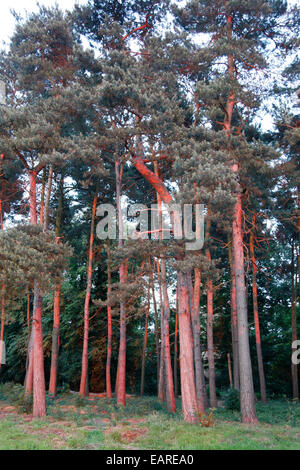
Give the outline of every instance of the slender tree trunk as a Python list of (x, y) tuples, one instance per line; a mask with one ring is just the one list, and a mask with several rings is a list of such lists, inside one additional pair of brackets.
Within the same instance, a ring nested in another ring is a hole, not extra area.
[[(208, 356), (209, 376), (209, 387), (210, 403), (210, 407), (215, 408), (217, 407), (216, 389), (215, 378), (215, 367), (214, 352), (213, 329), (213, 282), (211, 277), (209, 276), (206, 283), (207, 299), (207, 352)], [(206, 241), (208, 241), (210, 236), (210, 232), (211, 222), (209, 217), (206, 226)], [(208, 263), (211, 264), (211, 256), (209, 246), (206, 249), (206, 255)], [(208, 211), (208, 216), (210, 215), (210, 211)]]
[(156, 298), (155, 293), (153, 274), (151, 259), (149, 258), (150, 280), (150, 284), (152, 292), (153, 304), (155, 319), (155, 341), (156, 345), (157, 367), (157, 389), (159, 385), (159, 377), (160, 359), (159, 338), (159, 319), (158, 315)]
[[(169, 330), (170, 310), (167, 287), (166, 272), (166, 261), (164, 256), (161, 257), (161, 281), (163, 304), (161, 311), (163, 327), (162, 331), (164, 335), (164, 340), (163, 342), (164, 346), (163, 353), (160, 360), (164, 361), (165, 381), (165, 387), (167, 407), (168, 411), (175, 413), (176, 409), (173, 378), (171, 358)], [(159, 228), (162, 229), (162, 201), (158, 191), (156, 192), (159, 215)], [(157, 162), (154, 162), (154, 172), (159, 179), (159, 171)], [(162, 233), (160, 232), (159, 240), (162, 240)]]
[[(180, 366), (181, 390), (184, 419), (188, 422), (199, 422), (194, 373), (193, 340), (191, 321), (191, 314), (189, 304), (188, 281), (184, 273), (178, 272), (179, 306), (178, 312), (179, 318), (180, 354)], [(172, 197), (163, 183), (155, 173), (148, 169), (142, 160), (136, 157), (134, 161), (135, 167), (140, 173), (155, 189), (159, 194), (163, 202), (167, 204), (173, 202)]]
[(30, 331), (30, 295), (29, 290), (28, 288), (27, 295), (27, 313), (26, 311), (27, 317), (27, 323), (28, 331)]
[[(237, 309), (239, 363), (240, 385), (240, 395), (242, 422), (254, 424), (258, 422), (256, 414), (255, 400), (249, 342), (248, 319), (244, 264), (243, 238), (242, 221), (242, 207), (241, 188), (239, 187), (237, 191), (236, 200), (233, 213), (233, 268), (235, 276), (236, 299)], [(229, 138), (231, 132), (231, 127), (232, 119), (236, 98), (233, 92), (229, 94), (226, 106), (226, 115), (224, 121), (224, 128)], [(229, 55), (227, 68), (229, 76), (232, 81), (236, 81), (234, 56)], [(227, 33), (229, 42), (232, 41), (232, 16), (227, 15)], [(238, 177), (239, 173), (239, 165), (231, 155), (231, 168), (234, 174)]]
[[(293, 241), (292, 246), (292, 261), (291, 265), (292, 287), (292, 343), (297, 340), (297, 283), (295, 280), (295, 256), (294, 251), (295, 249)], [(291, 366), (292, 379), (293, 399), (298, 400), (299, 398), (298, 370), (297, 364), (292, 363)], [(296, 348), (292, 348), (292, 354), (298, 349)], [(297, 275), (296, 278), (297, 280)]]
[(0, 348), (0, 369), (2, 365), (3, 341), (4, 341), (4, 335), (5, 315), (5, 286), (3, 283), (1, 291), (1, 326), (0, 341), (1, 339)]
[(40, 212), (40, 225), (43, 226), (44, 224), (44, 212), (45, 198), (45, 194), (46, 176), (46, 168), (44, 167), (43, 171), (42, 182), (41, 193)]
[(242, 224), (242, 208), (241, 195), (239, 192), (234, 210), (233, 231), (233, 262), (235, 274), (236, 286), (237, 314), (238, 331), (239, 361), (240, 386), (241, 406), (242, 422), (254, 424), (258, 422), (256, 414), (254, 391), (249, 341), (248, 322), (244, 265), (243, 239)]
[[(258, 309), (257, 290), (257, 268), (255, 255), (254, 248), (254, 235), (251, 229), (250, 238), (250, 253), (252, 264), (252, 282), (253, 304), (254, 318), (255, 326), (256, 346), (258, 362), (259, 378), (260, 382), (261, 400), (265, 404), (267, 400), (265, 378), (262, 353), (261, 342), (260, 330)], [(255, 225), (255, 215), (253, 215), (253, 230)]]
[[(26, 379), (25, 393), (32, 393), (33, 389), (33, 415), (36, 416), (41, 417), (46, 415), (45, 379), (44, 372), (43, 342), (42, 319), (42, 299), (41, 292), (38, 285), (38, 281), (34, 280), (34, 303), (32, 327), (32, 333), (29, 341), (28, 362), (28, 367)], [(37, 225), (36, 185), (37, 179), (37, 171), (30, 171), (30, 224)]]
[[(5, 314), (5, 285), (3, 282), (1, 290), (1, 333), (0, 338), (1, 342), (0, 357), (0, 369), (2, 365), (2, 356), (3, 348), (4, 334)], [(2, 232), (3, 230), (3, 219), (2, 202), (2, 198), (0, 198), (0, 228)], [(3, 159), (3, 154), (1, 154), (1, 159)], [(1, 179), (2, 177), (2, 170), (1, 172)], [(1, 171), (2, 169), (2, 164), (1, 166)]]
[[(52, 344), (51, 367), (50, 371), (49, 392), (52, 396), (56, 394), (57, 379), (58, 369), (59, 345), (59, 338), (60, 316), (60, 300), (61, 284), (57, 283), (55, 287), (54, 298), (54, 316), (52, 336)], [(64, 182), (63, 176), (61, 176), (60, 184), (59, 199), (56, 220), (56, 242), (59, 243), (61, 236), (62, 229), (61, 231), (63, 208)]]
[(239, 380), (239, 367), (238, 346), (238, 342), (237, 319), (236, 293), (235, 276), (233, 266), (231, 245), (229, 243), (228, 247), (230, 264), (231, 282), (231, 324), (232, 340), (233, 362), (233, 378), (234, 388), (238, 390), (240, 389)]
[(200, 331), (201, 327), (200, 322), (200, 300), (201, 278), (201, 273), (199, 268), (195, 268), (194, 273), (195, 278), (194, 281), (193, 297), (192, 314), (192, 320), (193, 340), (194, 350), (195, 372), (196, 390), (197, 396), (197, 400), (199, 412), (204, 413), (206, 408), (208, 408), (208, 401), (206, 388), (202, 355), (200, 339)]
[(83, 345), (82, 362), (82, 366), (80, 388), (80, 395), (84, 398), (87, 394), (87, 389), (88, 365), (88, 348), (89, 326), (89, 307), (91, 292), (92, 285), (93, 263), (93, 250), (94, 238), (95, 218), (97, 205), (98, 193), (97, 189), (93, 202), (92, 213), (91, 227), (89, 247), (88, 261), (87, 274), (87, 283), (85, 299), (84, 312), (84, 334)]
[(50, 201), (52, 188), (53, 174), (53, 165), (50, 165), (49, 169), (48, 178), (47, 192), (46, 197), (44, 211), (44, 231), (47, 231), (49, 227), (49, 215)]
[(207, 282), (207, 345), (208, 353), (209, 375), (209, 383), (210, 405), (211, 407), (216, 408), (217, 406), (216, 390), (215, 379), (215, 368), (214, 353), (213, 330), (213, 284), (211, 278)]
[(174, 346), (174, 363), (173, 367), (174, 371), (174, 390), (175, 398), (178, 398), (178, 288), (177, 286), (176, 293), (176, 314), (175, 325)]
[(33, 325), (32, 325), (28, 343), (27, 357), (26, 364), (25, 388), (25, 394), (29, 395), (33, 393), (33, 358), (34, 336), (34, 330)]
[(54, 299), (54, 318), (52, 334), (52, 345), (51, 364), (50, 375), (49, 388), (49, 392), (52, 396), (56, 394), (57, 377), (58, 367), (59, 345), (59, 335), (60, 313), (60, 291), (61, 287), (58, 283), (55, 288)]
[(143, 348), (142, 359), (141, 376), (141, 380), (140, 395), (143, 396), (144, 394), (144, 390), (145, 372), (145, 368), (147, 351), (147, 347), (148, 327), (148, 323), (150, 304), (150, 296), (149, 287), (148, 292), (148, 296), (146, 312), (145, 325), (145, 330)]
[[(116, 389), (117, 400), (117, 404), (120, 405), (126, 406), (126, 307), (122, 298), (120, 304), (120, 338), (119, 351), (118, 372), (117, 391)], [(122, 247), (123, 243), (123, 226), (121, 204), (121, 181), (120, 166), (119, 162), (115, 162), (116, 184), (116, 196), (118, 217), (119, 237), (119, 247)], [(121, 286), (126, 283), (126, 267), (124, 263), (122, 263), (119, 270), (119, 277)], [(122, 292), (120, 296), (124, 296)]]
[(160, 327), (161, 338), (160, 347), (160, 355), (159, 374), (158, 393), (158, 397), (161, 402), (165, 402), (166, 398), (166, 392), (165, 369), (165, 359), (164, 361), (165, 353), (165, 337), (164, 326), (165, 324), (163, 320), (163, 308), (164, 310), (163, 301), (161, 281), (161, 276), (159, 262), (158, 258), (156, 264), (157, 268), (158, 282), (159, 286), (160, 306), (160, 322), (161, 320)]
[[(112, 398), (111, 377), (111, 367), (112, 345), (112, 324), (111, 305), (108, 304), (107, 307), (108, 326), (107, 349), (106, 372), (106, 394), (107, 398)], [(110, 302), (111, 284), (111, 260), (110, 247), (108, 243), (107, 248), (107, 277), (108, 281), (107, 290), (107, 294), (108, 302)]]
[(230, 353), (227, 353), (228, 370), (229, 380), (230, 389), (234, 388), (233, 387), (232, 371), (231, 364), (231, 360)]
[(167, 289), (166, 276), (166, 262), (164, 257), (162, 257), (161, 262), (162, 285), (164, 306), (162, 311), (164, 327), (164, 356), (163, 354), (165, 365), (166, 387), (166, 396), (167, 408), (169, 412), (176, 413), (176, 407), (175, 400), (173, 379), (171, 357), (170, 347), (169, 330), (170, 309)]

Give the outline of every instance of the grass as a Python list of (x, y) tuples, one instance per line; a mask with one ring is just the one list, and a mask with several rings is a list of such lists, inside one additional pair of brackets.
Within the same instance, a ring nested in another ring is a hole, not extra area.
[(176, 415), (170, 415), (155, 397), (129, 397), (126, 409), (117, 407), (115, 401), (102, 398), (87, 399), (83, 400), (75, 394), (66, 393), (55, 399), (48, 399), (48, 415), (42, 419), (33, 419), (30, 414), (22, 413), (11, 397), (15, 395), (9, 387), (0, 386), (0, 450), (18, 449), (23, 450), (70, 449), (133, 449), (166, 450), (239, 449), (243, 450), (270, 449), (300, 449), (300, 403), (284, 400), (271, 401), (266, 404), (258, 403), (257, 410), (259, 425), (252, 426), (240, 424), (240, 413), (220, 408), (214, 411), (214, 424), (211, 428), (186, 423), (182, 420), (179, 401), (178, 403), (179, 410)]

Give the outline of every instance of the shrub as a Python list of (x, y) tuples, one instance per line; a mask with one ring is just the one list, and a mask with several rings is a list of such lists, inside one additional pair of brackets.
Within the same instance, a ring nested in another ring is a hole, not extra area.
[(227, 393), (224, 398), (224, 404), (226, 409), (228, 410), (235, 411), (239, 411), (240, 409), (240, 394), (239, 390), (235, 389), (230, 389)]

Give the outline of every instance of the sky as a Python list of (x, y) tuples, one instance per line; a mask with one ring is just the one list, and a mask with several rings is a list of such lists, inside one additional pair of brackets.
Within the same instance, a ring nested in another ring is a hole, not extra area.
[[(11, 9), (15, 10), (18, 13), (22, 14), (27, 10), (28, 12), (37, 11), (38, 9), (36, 0), (10, 0), (6, 2), (1, 1), (0, 12), (0, 48), (3, 44), (3, 41), (7, 42), (12, 34), (14, 29), (14, 19), (10, 12)], [(56, 3), (62, 9), (71, 10), (75, 4), (85, 4), (87, 0), (40, 0), (40, 5), (51, 6), (55, 6)]]

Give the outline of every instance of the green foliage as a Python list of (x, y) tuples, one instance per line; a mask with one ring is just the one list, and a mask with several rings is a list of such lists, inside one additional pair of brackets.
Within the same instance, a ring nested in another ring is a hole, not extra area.
[(233, 389), (228, 390), (228, 391), (224, 396), (224, 402), (225, 408), (232, 411), (236, 411), (240, 410), (240, 394), (239, 390), (233, 388)]

